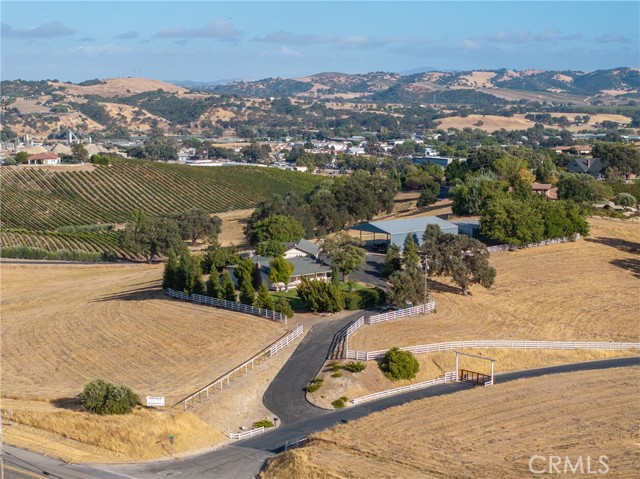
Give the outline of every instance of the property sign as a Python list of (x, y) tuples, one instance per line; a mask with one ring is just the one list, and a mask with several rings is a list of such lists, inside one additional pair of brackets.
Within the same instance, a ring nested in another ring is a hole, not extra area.
[(148, 407), (164, 407), (165, 405), (165, 398), (163, 397), (157, 397), (147, 396), (146, 398)]

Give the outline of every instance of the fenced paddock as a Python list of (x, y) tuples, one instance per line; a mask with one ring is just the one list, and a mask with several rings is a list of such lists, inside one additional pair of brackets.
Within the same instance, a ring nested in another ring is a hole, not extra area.
[(219, 308), (230, 310), (261, 317), (287, 324), (287, 317), (281, 313), (267, 309), (255, 307), (241, 303), (195, 294), (189, 295), (185, 293), (168, 288), (165, 293), (174, 298), (184, 300)]
[(238, 376), (239, 374), (248, 372), (249, 368), (253, 369), (257, 363), (274, 355), (296, 339), (303, 333), (303, 325), (298, 325), (295, 330), (290, 332), (248, 360), (218, 378), (206, 386), (176, 403), (174, 407), (183, 404), (185, 410), (189, 409), (191, 404), (197, 400), (200, 402), (209, 398), (212, 389), (223, 389), (225, 384), (229, 386), (234, 376)]
[[(589, 342), (567, 341), (517, 340), (474, 340), (472, 341), (458, 341), (400, 347), (399, 349), (417, 354), (429, 353), (459, 349), (480, 349), (497, 348), (533, 350), (537, 349), (544, 350), (605, 350), (610, 351), (635, 349), (640, 351), (640, 343), (636, 342)], [(361, 360), (363, 361), (374, 360), (383, 356), (388, 351), (386, 350), (367, 351), (347, 350), (347, 359)]]
[(446, 372), (442, 377), (413, 384), (383, 391), (371, 394), (350, 400), (351, 404), (354, 405), (387, 397), (415, 390), (422, 389), (439, 384), (442, 384), (448, 382), (454, 382), (456, 379), (456, 372)]

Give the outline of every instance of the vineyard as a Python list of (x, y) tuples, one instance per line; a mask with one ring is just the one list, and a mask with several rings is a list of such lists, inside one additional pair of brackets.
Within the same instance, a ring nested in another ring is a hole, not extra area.
[(320, 179), (309, 174), (258, 167), (194, 167), (137, 160), (117, 159), (109, 166), (98, 166), (92, 171), (52, 171), (19, 167), (4, 167), (0, 169), (0, 201), (2, 205), (1, 220), (1, 247), (6, 248), (24, 246), (50, 252), (63, 250), (93, 253), (113, 252), (120, 258), (137, 259), (121, 249), (119, 243), (120, 231), (87, 231), (89, 225), (126, 223), (130, 218), (132, 211), (137, 208), (149, 215), (165, 215), (179, 213), (198, 206), (214, 214), (230, 210), (250, 208), (275, 193), (283, 195), (289, 192), (307, 193)]
[(57, 252), (62, 250), (93, 253), (113, 252), (117, 257), (125, 259), (136, 260), (140, 258), (123, 250), (119, 244), (120, 232), (109, 232), (105, 231), (86, 233), (65, 233), (45, 231), (39, 232), (16, 229), (3, 229), (0, 235), (1, 239), (0, 245), (3, 249), (22, 246), (50, 252)]

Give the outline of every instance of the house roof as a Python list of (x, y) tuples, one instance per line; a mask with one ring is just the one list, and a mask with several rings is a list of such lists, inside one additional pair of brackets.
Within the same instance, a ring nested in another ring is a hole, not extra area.
[(417, 232), (424, 232), (428, 224), (436, 224), (444, 231), (452, 229), (457, 229), (457, 226), (436, 216), (425, 216), (421, 217), (382, 221), (376, 221), (364, 223), (350, 227), (352, 230), (386, 234), (390, 235)]
[(28, 160), (42, 160), (55, 159), (59, 159), (59, 156), (55, 154), (47, 152), (41, 152), (43, 153), (38, 153), (30, 156), (29, 155)]
[(301, 239), (296, 242), (286, 243), (285, 245), (288, 250), (294, 248), (316, 257), (318, 256), (319, 252), (319, 246), (305, 239)]
[(535, 182), (531, 184), (531, 188), (535, 191), (545, 191), (549, 190), (554, 187), (553, 186), (552, 184), (548, 184), (538, 183)]
[[(317, 273), (324, 273), (331, 272), (332, 268), (320, 262), (308, 257), (295, 257), (286, 259), (286, 261), (294, 265), (294, 270), (291, 276), (302, 276)], [(255, 256), (251, 258), (254, 262), (258, 263), (263, 271), (268, 274), (270, 270), (269, 263), (271, 259), (263, 256)]]
[(602, 164), (600, 158), (576, 158), (570, 162), (567, 166), (567, 170), (572, 172), (587, 173), (591, 174), (600, 172), (602, 168)]

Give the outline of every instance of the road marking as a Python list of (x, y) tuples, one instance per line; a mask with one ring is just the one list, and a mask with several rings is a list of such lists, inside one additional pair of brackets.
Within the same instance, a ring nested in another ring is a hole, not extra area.
[(41, 479), (46, 477), (40, 474), (34, 473), (25, 469), (21, 469), (10, 465), (5, 463), (4, 467), (7, 469), (11, 470), (20, 474), (27, 475), (36, 478)]

